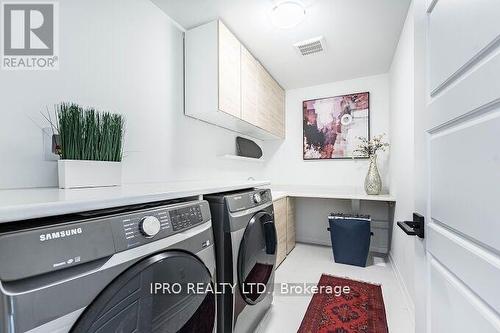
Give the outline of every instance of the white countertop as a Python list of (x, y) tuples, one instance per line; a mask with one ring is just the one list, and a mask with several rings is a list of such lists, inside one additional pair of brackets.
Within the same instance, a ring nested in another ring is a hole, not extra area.
[(317, 186), (296, 185), (275, 185), (271, 186), (273, 201), (287, 196), (295, 197), (318, 198), (339, 199), (362, 200), (377, 201), (396, 202), (395, 197), (389, 194), (371, 195), (367, 195), (363, 188), (347, 187)]
[(269, 181), (217, 181), (204, 181), (161, 183), (129, 184), (117, 187), (74, 189), (43, 188), (0, 190), (0, 223), (43, 217), (110, 208), (135, 204), (174, 199), (220, 192), (271, 185)]
[(271, 188), (271, 193), (273, 201), (275, 201), (285, 197), (289, 196), (287, 192), (285, 191), (278, 191)]
[[(255, 187), (266, 187), (270, 186), (270, 181), (214, 181), (203, 181), (160, 183), (128, 184), (119, 187), (72, 189), (44, 188), (0, 190), (0, 223), (94, 210), (144, 203), (188, 197)], [(395, 198), (389, 194), (373, 195), (368, 195), (361, 189), (350, 187), (338, 187), (295, 185), (275, 185), (271, 186), (273, 201), (287, 196), (296, 197), (341, 199), (395, 202)]]

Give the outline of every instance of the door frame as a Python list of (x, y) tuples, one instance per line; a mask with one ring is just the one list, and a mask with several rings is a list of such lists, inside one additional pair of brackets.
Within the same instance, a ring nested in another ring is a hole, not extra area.
[[(414, 134), (415, 152), (414, 179), (414, 204), (415, 210), (425, 217), (425, 228), (430, 220), (430, 203), (427, 199), (429, 191), (428, 162), (428, 135), (426, 131), (428, 116), (426, 110), (430, 97), (427, 93), (428, 80), (427, 41), (428, 18), (427, 11), (428, 0), (413, 0), (414, 30)], [(415, 323), (415, 332), (421, 333), (428, 332), (430, 325), (428, 285), (430, 280), (429, 269), (426, 247), (426, 239), (414, 237), (414, 259)], [(419, 183), (419, 179), (424, 180)]]

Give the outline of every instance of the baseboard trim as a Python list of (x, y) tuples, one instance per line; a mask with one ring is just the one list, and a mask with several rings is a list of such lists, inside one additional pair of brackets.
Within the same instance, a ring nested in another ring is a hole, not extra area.
[[(296, 242), (299, 243), (309, 244), (314, 245), (319, 245), (323, 246), (332, 247), (331, 241), (330, 240), (326, 241), (324, 241), (316, 239), (300, 238), (296, 238)], [(388, 249), (385, 247), (373, 247), (371, 246), (369, 250), (371, 254), (372, 253), (376, 253), (385, 256), (389, 255), (388, 254)]]
[(319, 240), (317, 239), (298, 237), (296, 237), (296, 243), (310, 244), (313, 245), (319, 245), (331, 247), (331, 242), (330, 240), (326, 241)]
[(388, 257), (392, 265), (394, 273), (401, 289), (403, 292), (405, 300), (405, 302), (408, 308), (413, 314), (412, 319), (414, 325), (415, 317), (414, 318), (415, 311), (415, 306), (413, 301), (410, 295), (409, 291), (401, 273), (401, 272), (392, 255), (392, 252), (389, 252)]

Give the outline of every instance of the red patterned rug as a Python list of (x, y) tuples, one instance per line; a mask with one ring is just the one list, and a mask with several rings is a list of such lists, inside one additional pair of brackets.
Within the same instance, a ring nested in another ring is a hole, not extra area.
[(323, 274), (318, 284), (318, 287), (323, 286), (350, 286), (350, 292), (337, 296), (333, 293), (322, 292), (314, 294), (300, 327), (298, 331), (300, 333), (388, 333), (388, 329), (381, 287), (378, 285)]

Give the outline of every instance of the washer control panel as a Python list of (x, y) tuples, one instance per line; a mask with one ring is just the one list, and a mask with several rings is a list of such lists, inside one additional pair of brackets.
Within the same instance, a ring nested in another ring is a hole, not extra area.
[(153, 216), (147, 216), (143, 218), (142, 218), (139, 225), (140, 229), (140, 230), (145, 237), (150, 238), (156, 236), (159, 232), (161, 228), (161, 223), (159, 219), (157, 217)]
[(211, 219), (209, 207), (207, 201), (196, 201), (194, 202), (184, 203), (166, 206), (162, 206), (124, 215), (112, 221), (113, 234), (117, 250), (121, 251), (145, 244), (183, 231), (203, 223)]
[(172, 226), (174, 231), (178, 231), (184, 229), (189, 228), (202, 222), (203, 220), (203, 215), (200, 206), (188, 206), (190, 207), (185, 207), (169, 211), (169, 214)]
[(0, 281), (9, 281), (18, 280), (70, 267), (103, 258), (109, 257), (116, 253), (159, 240), (210, 221), (211, 217), (208, 202), (203, 200), (162, 205), (139, 209), (131, 208), (123, 212), (100, 216), (90, 217), (83, 215), (72, 220), (56, 223), (52, 225), (30, 227), (25, 229), (0, 233)]

